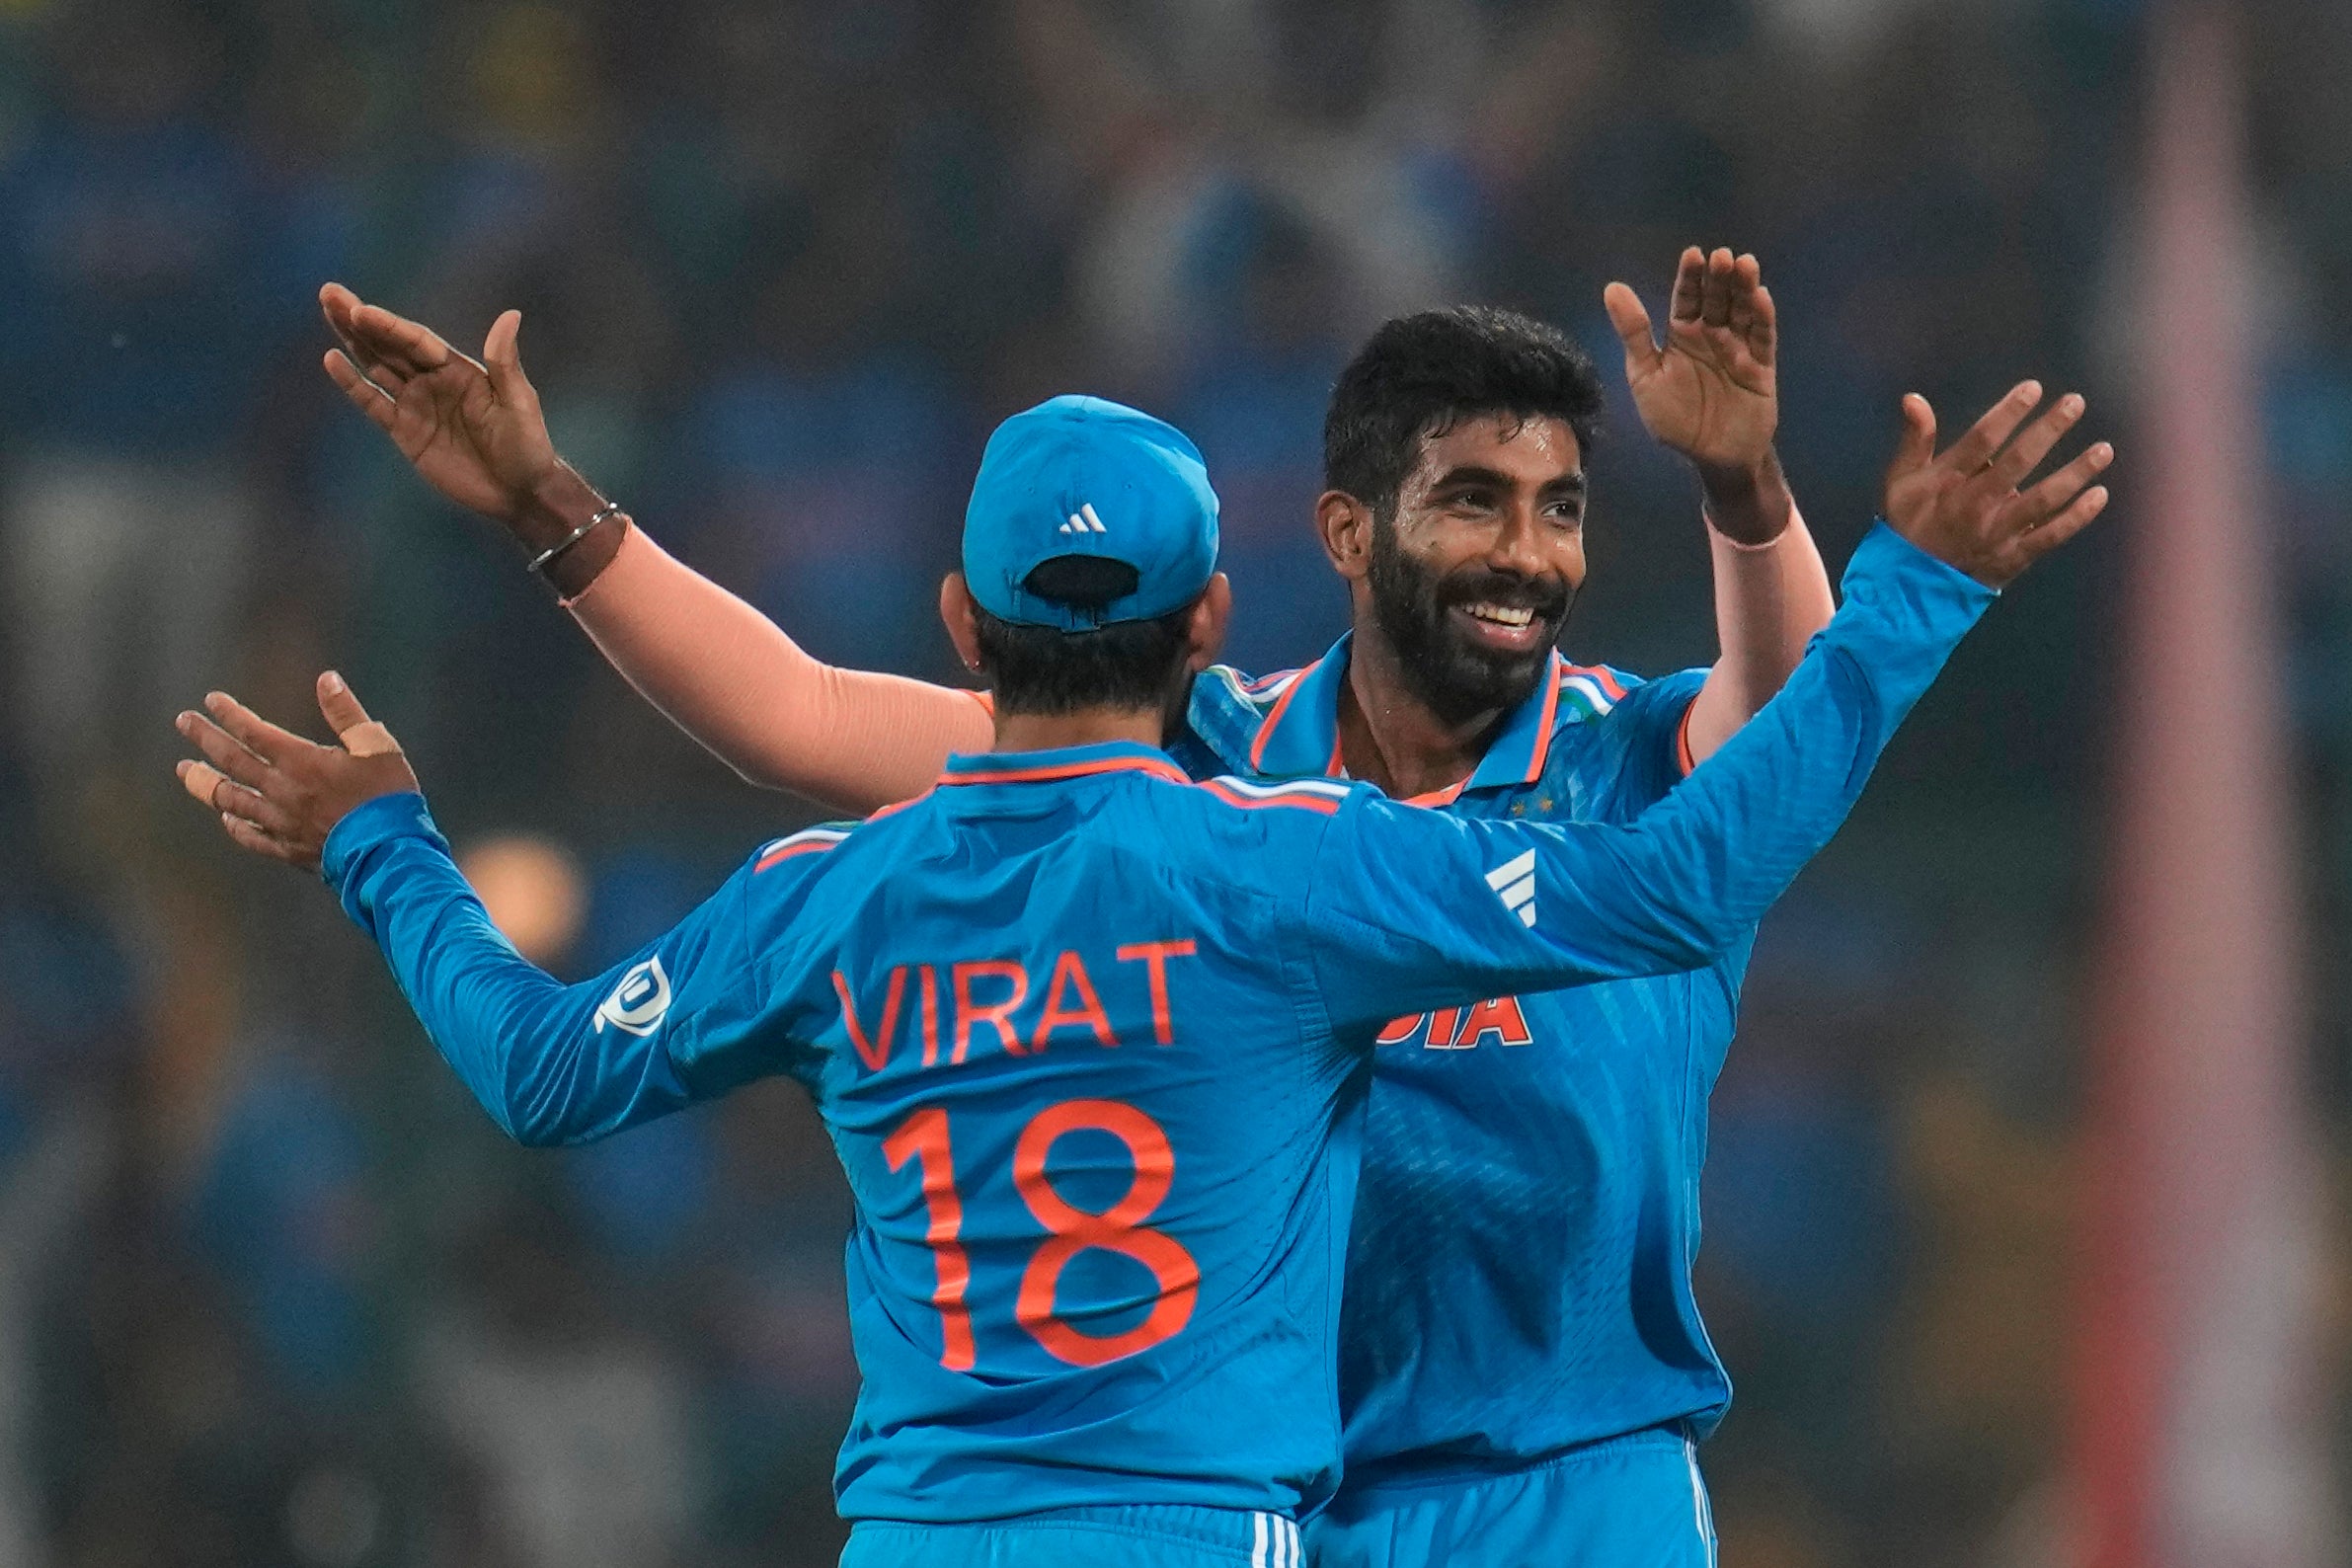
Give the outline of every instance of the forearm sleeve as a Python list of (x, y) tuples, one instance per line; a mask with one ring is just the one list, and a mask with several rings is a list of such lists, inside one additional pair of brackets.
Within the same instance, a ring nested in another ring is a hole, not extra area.
[(1787, 526), (1770, 541), (1757, 546), (1736, 541), (1708, 526), (1719, 655), (1689, 712), (1683, 731), (1683, 753), (1686, 769), (1710, 755), (1769, 700), (1802, 659), (1809, 640), (1830, 621), (1837, 607), (1828, 573), (1800, 512), (1792, 505)]
[(1846, 575), (1846, 603), (1820, 634), (1782, 690), (1711, 759), (1632, 823), (1556, 825), (1443, 818), (1375, 798), (1354, 801), (1336, 820), (1318, 857), (1306, 902), (1319, 982), (1338, 1027), (1513, 991), (1686, 970), (1711, 962), (1750, 928), (1841, 825), (1896, 728), (1994, 596), (1991, 590), (1919, 551), (1882, 525), (1863, 540)]
[(454, 863), (420, 795), (402, 794), (369, 801), (345, 818), (329, 837), (321, 870), (351, 918), (380, 947), (400, 987), (440, 1054), (502, 1129), (524, 1144), (573, 1144), (608, 1135), (742, 1081), (740, 1072), (694, 1070), (693, 1041), (709, 1048), (744, 1040), (756, 1013), (756, 998), (743, 994), (751, 973), (745, 957), (741, 876), (649, 949), (594, 980), (567, 986), (523, 959), (497, 929)]
[(632, 527), (612, 562), (568, 607), (611, 665), (675, 725), (752, 783), (792, 790), (831, 807), (860, 816), (921, 793), (936, 781), (948, 753), (986, 751), (992, 744), (992, 716), (981, 694), (887, 674), (839, 668), (815, 660), (755, 608), (667, 554), (639, 528)]

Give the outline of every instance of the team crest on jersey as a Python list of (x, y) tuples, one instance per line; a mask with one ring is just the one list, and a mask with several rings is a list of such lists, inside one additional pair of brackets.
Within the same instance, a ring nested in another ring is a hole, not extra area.
[(632, 967), (598, 1008), (594, 1020), (594, 1031), (601, 1033), (608, 1023), (619, 1030), (642, 1037), (655, 1033), (672, 1002), (670, 983), (658, 955)]
[(1442, 1009), (1434, 1013), (1411, 1015), (1391, 1021), (1375, 1039), (1380, 1046), (1407, 1044), (1419, 1038), (1425, 1050), (1465, 1050), (1474, 1048), (1490, 1038), (1504, 1046), (1525, 1046), (1533, 1041), (1518, 997), (1502, 997), (1479, 1002), (1468, 1008)]

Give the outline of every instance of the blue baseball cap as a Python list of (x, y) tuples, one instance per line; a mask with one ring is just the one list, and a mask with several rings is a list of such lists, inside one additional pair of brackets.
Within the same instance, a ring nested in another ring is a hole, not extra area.
[[(1219, 506), (1197, 446), (1173, 426), (1116, 402), (1065, 394), (1004, 420), (987, 441), (968, 506), (962, 550), (965, 575), (977, 602), (1004, 622), (1081, 632), (1112, 623), (1155, 618), (1184, 607), (1202, 592), (1216, 568)], [(1074, 555), (1122, 562), (1136, 573), (1132, 590), (1098, 605), (1065, 603), (1032, 591), (1030, 578), (1044, 562)]]

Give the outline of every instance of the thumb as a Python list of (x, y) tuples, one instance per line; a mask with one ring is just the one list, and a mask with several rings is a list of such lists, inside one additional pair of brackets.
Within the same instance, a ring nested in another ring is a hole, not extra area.
[(339, 673), (331, 670), (322, 674), (317, 680), (317, 694), (321, 712), (347, 750), (356, 757), (399, 752), (400, 746), (383, 725), (371, 719)]
[(521, 312), (510, 308), (496, 319), (485, 341), (483, 358), (492, 387), (502, 403), (514, 403), (532, 394), (519, 362), (518, 338)]
[(1661, 355), (1652, 333), (1651, 321), (1635, 290), (1621, 281), (1612, 281), (1604, 290), (1604, 305), (1624, 349), (1629, 376), (1638, 369), (1645, 369)]
[(1904, 427), (1889, 473), (1890, 481), (1926, 467), (1933, 459), (1937, 422), (1931, 407), (1922, 395), (1908, 392), (1901, 403)]

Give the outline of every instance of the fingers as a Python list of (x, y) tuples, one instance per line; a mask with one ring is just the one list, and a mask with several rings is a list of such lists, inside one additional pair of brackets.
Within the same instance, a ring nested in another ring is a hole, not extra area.
[(1605, 307), (1624, 349), (1628, 376), (1655, 363), (1662, 355), (1653, 334), (1650, 319), (1636, 292), (1624, 282), (1609, 282), (1604, 293)]
[(2107, 442), (2097, 442), (2078, 455), (2069, 463), (2034, 485), (2023, 497), (2028, 515), (2037, 519), (2049, 517), (2060, 510), (2112, 462), (2115, 449)]
[(350, 317), (352, 335), (371, 356), (390, 363), (411, 376), (438, 368), (450, 360), (452, 350), (439, 336), (424, 326), (381, 307), (357, 302)]
[(1707, 257), (1702, 280), (1700, 302), (1700, 320), (1709, 327), (1724, 327), (1729, 324), (1732, 292), (1736, 264), (1731, 252), (1724, 248), (1718, 248)]
[[(340, 346), (344, 358), (364, 384), (395, 400), (408, 375), (377, 356), (360, 341), (353, 319), (362, 302), (343, 284), (331, 282), (322, 285), (319, 296), (323, 316)], [(338, 382), (350, 394), (352, 390), (339, 375)], [(329, 365), (331, 375), (335, 373), (333, 364)]]
[(2021, 423), (2041, 401), (2042, 389), (2039, 381), (2028, 380), (2018, 384), (1970, 428), (1943, 457), (1945, 464), (1963, 476), (1972, 476), (1985, 469)]
[(315, 747), (310, 742), (264, 720), (225, 693), (216, 691), (207, 694), (203, 704), (212, 721), (232, 737), (246, 749), (265, 762), (275, 764)]
[(1704, 273), (1706, 269), (1706, 256), (1697, 246), (1686, 248), (1679, 261), (1670, 309), (1670, 320), (1696, 323), (1701, 315)]
[(224, 830), (238, 846), (251, 852), (294, 866), (306, 868), (316, 865), (313, 855), (268, 833), (240, 817), (224, 812), (220, 818)]
[(482, 361), (495, 393), (503, 404), (515, 405), (536, 397), (519, 363), (518, 338), (521, 315), (520, 310), (509, 309), (495, 321), (485, 341)]
[(389, 312), (366, 304), (355, 296), (341, 298), (332, 306), (323, 305), (340, 342), (371, 376), (395, 373), (405, 378), (433, 367), (419, 360), (407, 336), (387, 326), (402, 320)]
[(1718, 327), (1733, 334), (1761, 365), (1771, 367), (1776, 353), (1777, 323), (1774, 303), (1762, 281), (1761, 262), (1751, 253), (1735, 254), (1723, 247), (1710, 252), (1689, 246), (1681, 257), (1670, 314), (1671, 323)]
[(1932, 408), (1924, 397), (1911, 392), (1902, 398), (1901, 409), (1904, 427), (1889, 474), (1890, 481), (1924, 468), (1933, 460), (1936, 423)]
[(226, 777), (251, 787), (262, 788), (270, 777), (271, 767), (212, 722), (193, 712), (183, 712), (176, 723), (179, 733), (199, 750), (213, 769)]
[(229, 782), (225, 776), (207, 764), (190, 759), (181, 759), (175, 766), (175, 774), (189, 795), (202, 805), (212, 808), (214, 795), (220, 786)]
[(2029, 425), (2016, 437), (1994, 461), (1989, 472), (1995, 484), (2003, 490), (2017, 487), (2081, 417), (2086, 403), (2078, 394), (2069, 392)]
[(1771, 367), (1776, 346), (1776, 326), (1769, 298), (1761, 281), (1761, 264), (1753, 254), (1743, 253), (1735, 258), (1729, 285), (1728, 330), (1759, 365)]
[(369, 719), (341, 677), (330, 672), (319, 680), (320, 704), (350, 749), (317, 745), (265, 722), (224, 694), (210, 693), (205, 704), (209, 718), (183, 713), (178, 726), (202, 754), (180, 762), (177, 771), (184, 790), (220, 816), (223, 828), (241, 848), (299, 866), (317, 866), (322, 844), (336, 823), (363, 801), (416, 787), (415, 777), (388, 732)]
[(199, 749), (208, 760), (181, 759), (175, 771), (188, 795), (227, 819), (239, 819), (270, 833), (289, 836), (298, 824), (291, 814), (264, 793), (273, 781), (283, 782), (281, 777), (220, 728), (197, 713), (183, 712), (176, 728)]
[(1752, 294), (1752, 317), (1746, 330), (1750, 353), (1762, 364), (1768, 367), (1774, 364), (1776, 356), (1776, 311), (1768, 289), (1759, 282)]
[(2093, 486), (2079, 496), (2058, 516), (2026, 532), (2018, 541), (2029, 562), (2035, 560), (2064, 544), (2095, 519), (2106, 508), (2111, 495), (2105, 486)]
[(321, 286), (319, 297), (322, 313), (330, 329), (346, 353), (351, 355), (356, 364), (368, 357), (353, 339), (351, 317), (359, 303), (356, 295), (343, 285), (331, 281)]
[(1755, 261), (1752, 256), (1743, 255), (1736, 258), (1728, 283), (1726, 316), (1729, 329), (1736, 335), (1744, 338), (1754, 315), (1753, 294), (1759, 280)]
[(347, 750), (357, 757), (398, 752), (401, 748), (385, 727), (370, 718), (339, 673), (327, 670), (317, 680), (317, 696), (321, 711)]
[(330, 377), (351, 402), (372, 421), (388, 431), (392, 429), (397, 418), (397, 396), (393, 391), (361, 371), (345, 350), (330, 350), (324, 356), (323, 364)]
[(322, 289), (322, 303), (333, 326), (356, 359), (365, 364), (369, 374), (381, 379), (387, 369), (397, 372), (400, 380), (431, 372), (454, 360), (482, 372), (483, 363), (457, 350), (431, 329), (379, 306), (365, 303), (338, 285), (328, 285), (336, 290), (335, 302), (329, 305), (327, 289)]
[(297, 823), (292, 815), (259, 791), (234, 781), (207, 764), (185, 758), (177, 764), (177, 774), (187, 792), (199, 803), (227, 818), (239, 818), (280, 838), (291, 837)]

